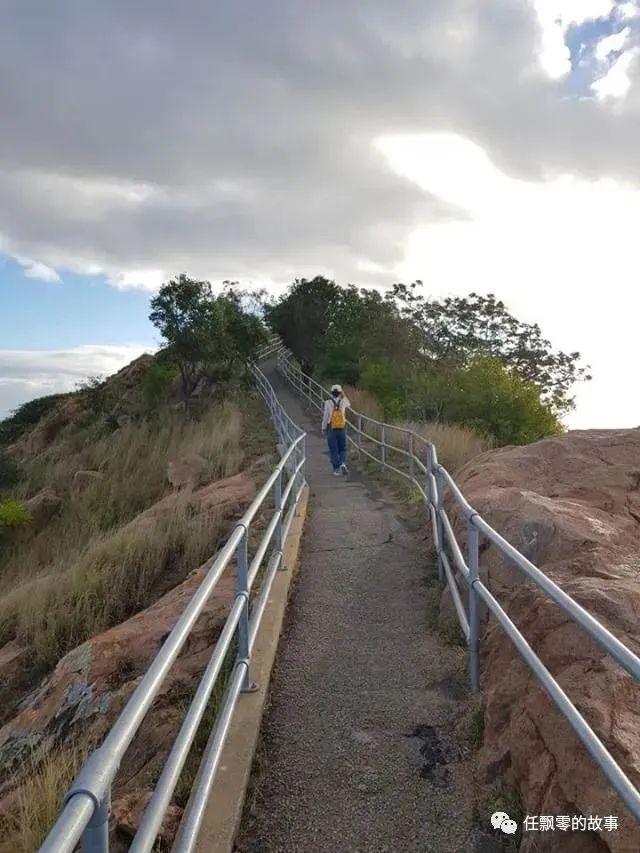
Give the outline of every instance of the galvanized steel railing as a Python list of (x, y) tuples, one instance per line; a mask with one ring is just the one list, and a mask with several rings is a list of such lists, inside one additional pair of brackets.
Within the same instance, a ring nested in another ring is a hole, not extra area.
[[(424, 499), (430, 516), (440, 580), (447, 583), (468, 649), (470, 683), (474, 690), (479, 690), (479, 604), (483, 602), (584, 745), (589, 753), (636, 819), (640, 821), (640, 793), (614, 759), (596, 734), (528, 643), (496, 598), (479, 577), (479, 541), (481, 535), (494, 545), (509, 561), (550, 598), (606, 652), (636, 680), (640, 682), (640, 658), (493, 529), (468, 503), (448, 471), (439, 463), (435, 446), (413, 431), (379, 421), (352, 410), (347, 419), (350, 443), (358, 452), (410, 482)], [(277, 355), (279, 371), (297, 391), (320, 411), (330, 392), (302, 371), (288, 352), (281, 347)], [(467, 526), (467, 554), (466, 559), (457, 540), (445, 507), (445, 491), (459, 508)], [(466, 607), (454, 573), (454, 568), (465, 581)]]
[[(72, 853), (80, 841), (83, 853), (106, 853), (109, 849), (109, 824), (111, 789), (122, 759), (222, 575), (236, 557), (236, 594), (224, 625), (154, 790), (130, 849), (138, 853), (154, 849), (157, 835), (226, 657), (236, 641), (236, 658), (198, 776), (183, 818), (173, 850), (186, 853), (194, 848), (233, 713), (240, 694), (254, 690), (250, 676), (252, 650), (276, 572), (283, 568), (283, 550), (304, 485), (305, 434), (291, 419), (281, 406), (269, 382), (256, 364), (251, 369), (258, 389), (270, 410), (282, 451), (281, 460), (234, 529), (223, 548), (212, 558), (208, 572), (101, 746), (89, 758), (66, 796), (62, 813), (40, 849), (41, 853)], [(256, 514), (267, 509), (271, 512), (271, 518), (253, 555), (249, 555), (249, 534)], [(258, 359), (267, 357), (275, 351), (272, 343), (263, 350)], [(259, 585), (261, 590), (252, 597), (250, 592)], [(261, 584), (256, 582), (262, 569)], [(267, 506), (272, 495), (273, 506)]]

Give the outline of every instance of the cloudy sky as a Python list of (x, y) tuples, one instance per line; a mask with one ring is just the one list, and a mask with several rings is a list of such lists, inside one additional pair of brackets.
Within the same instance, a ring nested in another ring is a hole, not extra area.
[(636, 237), (640, 210), (640, 4), (610, 0), (322, 0), (246, 0), (230, 3), (207, 0), (109, 0), (7, 0), (0, 10), (0, 415), (30, 397), (72, 386), (84, 376), (111, 371), (157, 341), (147, 319), (149, 295), (165, 277), (178, 273), (279, 288), (296, 276), (326, 275), (375, 288), (420, 277), (431, 296), (495, 291), (522, 320), (537, 321), (558, 348), (583, 351), (596, 379), (579, 389), (572, 427), (640, 426), (640, 396), (635, 393), (636, 341), (640, 305)]

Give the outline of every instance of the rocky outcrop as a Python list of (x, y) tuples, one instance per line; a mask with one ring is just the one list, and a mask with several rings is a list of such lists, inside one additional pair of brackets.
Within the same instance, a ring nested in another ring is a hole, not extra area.
[[(461, 469), (456, 480), (470, 503), (501, 534), (636, 653), (640, 653), (640, 430), (574, 432), (524, 447), (506, 448), (488, 453)], [(486, 705), (485, 740), (480, 759), (488, 782), (504, 776), (518, 788), (526, 813), (533, 815), (618, 815), (620, 830), (585, 833), (573, 839), (581, 853), (629, 853), (640, 850), (640, 829), (496, 623), (484, 614), (481, 647), (481, 674)], [(640, 783), (640, 686), (595, 645), (561, 610), (543, 595), (488, 542), (481, 543), (480, 574), (519, 629), (637, 787)], [(564, 832), (528, 832), (523, 837), (522, 851), (563, 851), (570, 848)], [(465, 525), (452, 508), (451, 513), (459, 540), (465, 542)]]
[(73, 480), (73, 484), (75, 488), (80, 489), (102, 481), (105, 479), (104, 474), (98, 471), (90, 470), (79, 470), (74, 473)]
[(63, 502), (62, 498), (51, 488), (45, 488), (23, 503), (29, 512), (32, 518), (34, 526), (38, 528), (43, 526), (62, 509)]
[(210, 476), (210, 466), (206, 459), (198, 454), (193, 453), (168, 460), (167, 479), (171, 486), (175, 489), (189, 488), (196, 489), (205, 484)]

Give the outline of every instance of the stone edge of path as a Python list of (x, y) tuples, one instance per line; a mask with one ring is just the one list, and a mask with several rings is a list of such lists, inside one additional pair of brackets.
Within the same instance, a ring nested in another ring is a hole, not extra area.
[(277, 572), (256, 638), (252, 656), (251, 678), (258, 686), (257, 692), (239, 697), (222, 753), (220, 764), (204, 816), (196, 848), (197, 853), (231, 853), (240, 827), (247, 788), (250, 780), (255, 753), (258, 745), (263, 715), (269, 694), (271, 673), (276, 657), (292, 581), (297, 569), (301, 541), (308, 508), (309, 486), (305, 485), (284, 549), (283, 562), (286, 570)]

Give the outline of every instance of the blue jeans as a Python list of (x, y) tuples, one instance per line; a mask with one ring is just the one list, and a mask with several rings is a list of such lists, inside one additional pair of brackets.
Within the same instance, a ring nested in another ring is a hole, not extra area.
[(328, 444), (331, 461), (334, 470), (338, 470), (342, 464), (346, 463), (346, 429), (336, 429), (328, 428), (327, 433)]

